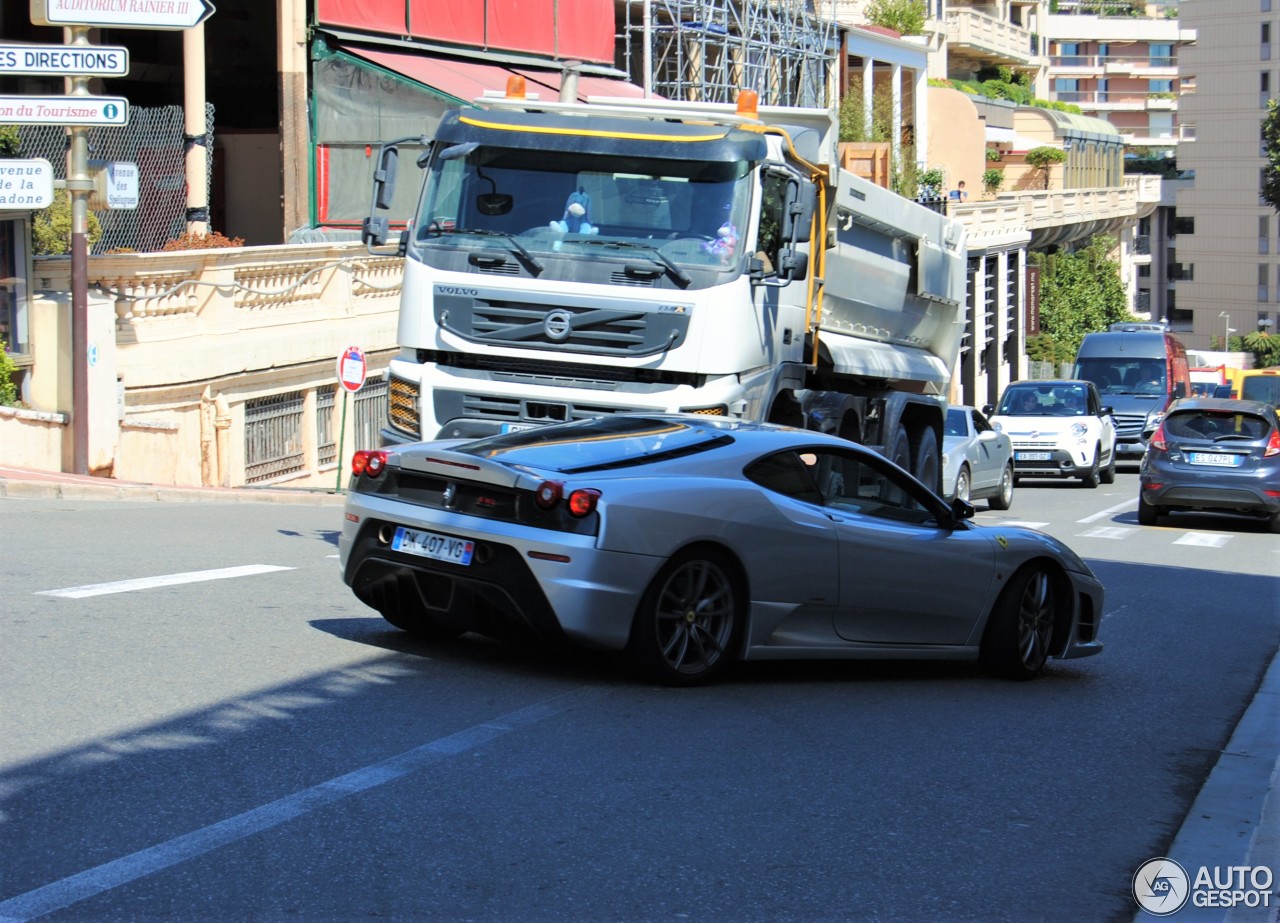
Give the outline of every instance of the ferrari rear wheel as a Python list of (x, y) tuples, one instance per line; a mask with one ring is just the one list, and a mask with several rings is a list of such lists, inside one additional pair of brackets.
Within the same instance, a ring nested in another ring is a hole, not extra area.
[(1056, 601), (1050, 573), (1043, 565), (1033, 564), (1017, 574), (1001, 594), (987, 624), (980, 648), (980, 662), (989, 672), (1009, 679), (1026, 680), (1033, 678), (1041, 671), (1048, 657), (1056, 615)]
[(727, 668), (743, 618), (744, 607), (740, 589), (728, 558), (720, 552), (704, 549), (680, 554), (665, 565), (647, 589), (636, 612), (629, 649), (637, 667), (650, 678), (667, 685), (690, 686), (709, 682)]

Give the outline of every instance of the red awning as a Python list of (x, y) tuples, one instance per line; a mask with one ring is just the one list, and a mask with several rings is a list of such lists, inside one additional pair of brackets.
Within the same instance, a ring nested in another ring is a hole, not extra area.
[[(486, 91), (505, 92), (508, 77), (517, 74), (526, 78), (528, 92), (545, 101), (558, 99), (561, 71), (519, 67), (508, 67), (464, 59), (341, 45), (342, 50), (460, 101), (470, 103), (483, 96)], [(644, 97), (643, 88), (622, 80), (617, 80), (591, 75), (579, 75), (578, 98), (584, 101), (588, 95)]]

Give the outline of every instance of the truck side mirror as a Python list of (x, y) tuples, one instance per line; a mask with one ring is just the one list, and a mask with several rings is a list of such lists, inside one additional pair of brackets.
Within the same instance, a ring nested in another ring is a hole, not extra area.
[(784, 247), (779, 251), (778, 257), (777, 275), (780, 281), (788, 282), (802, 280), (807, 277), (808, 259), (808, 254), (789, 247)]
[(384, 145), (379, 152), (378, 166), (375, 170), (373, 178), (374, 188), (374, 201), (376, 209), (387, 209), (391, 207), (395, 190), (398, 159), (398, 148), (393, 145)]
[(362, 223), (361, 238), (363, 243), (368, 247), (380, 246), (386, 243), (389, 230), (389, 220), (385, 217), (365, 217)]
[(812, 184), (795, 181), (789, 181), (786, 186), (783, 214), (783, 223), (782, 234), (783, 240), (792, 244), (808, 242), (811, 236), (811, 227), (816, 204), (816, 191)]

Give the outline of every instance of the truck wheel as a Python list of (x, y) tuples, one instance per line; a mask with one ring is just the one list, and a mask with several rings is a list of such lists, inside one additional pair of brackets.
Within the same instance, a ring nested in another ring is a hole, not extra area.
[(904, 469), (911, 470), (910, 443), (905, 427), (899, 426), (889, 449), (888, 456), (890, 460)]
[(940, 490), (939, 457), (936, 433), (931, 429), (924, 429), (921, 434), (920, 442), (916, 452), (915, 463), (912, 472), (919, 480), (932, 490), (936, 491)]

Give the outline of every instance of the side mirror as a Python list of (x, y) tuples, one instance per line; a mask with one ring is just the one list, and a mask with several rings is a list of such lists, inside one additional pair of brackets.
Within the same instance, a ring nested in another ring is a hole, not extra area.
[(975, 513), (975, 507), (967, 501), (958, 497), (952, 500), (950, 506), (950, 512), (954, 523), (957, 523), (974, 518)]
[(806, 279), (808, 264), (808, 254), (788, 247), (779, 250), (777, 273), (779, 279), (788, 282)]
[(992, 416), (995, 408), (992, 404), (986, 404), (981, 408), (984, 415), (988, 417)]
[(386, 243), (389, 230), (389, 218), (369, 216), (363, 219), (361, 235), (362, 241), (367, 247), (381, 246)]
[(1101, 407), (1099, 412), (1100, 416), (1110, 416), (1114, 415), (1114, 409), (1111, 405), (1106, 405)]
[(390, 209), (394, 197), (398, 160), (398, 148), (393, 145), (385, 145), (380, 149), (378, 165), (373, 174), (375, 209)]
[(816, 206), (816, 191), (812, 184), (792, 180), (787, 183), (783, 211), (782, 239), (792, 245), (810, 241), (813, 216)]

